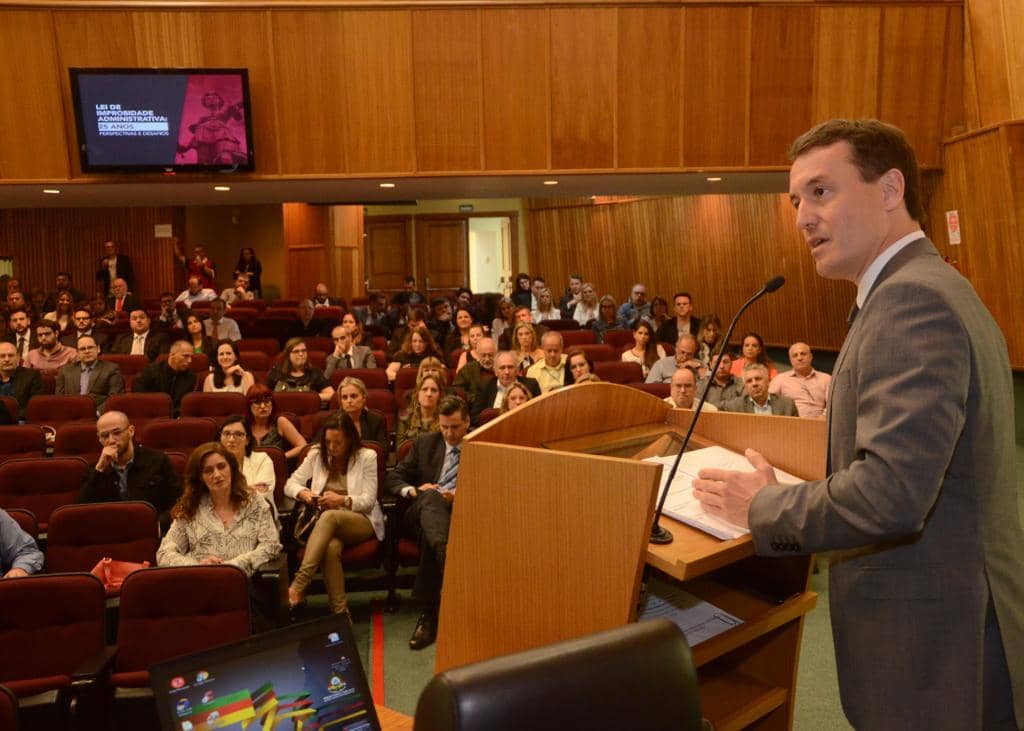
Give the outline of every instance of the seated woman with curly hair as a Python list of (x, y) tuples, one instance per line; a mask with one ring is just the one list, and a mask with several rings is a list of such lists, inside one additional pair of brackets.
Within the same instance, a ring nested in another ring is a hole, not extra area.
[(387, 374), (389, 381), (394, 381), (400, 368), (417, 367), (425, 358), (432, 357), (437, 358), (444, 362), (444, 357), (438, 348), (429, 330), (425, 327), (419, 327), (409, 330), (401, 348), (395, 355), (394, 361), (387, 365)]
[(238, 567), (251, 576), (259, 567), (276, 558), (282, 549), (269, 504), (248, 488), (234, 455), (218, 442), (209, 442), (201, 445), (192, 452), (185, 469), (183, 492), (171, 512), (173, 521), (157, 552), (157, 565), (164, 566), (230, 564)]
[(429, 374), (418, 380), (415, 388), (410, 392), (412, 405), (407, 415), (400, 418), (397, 428), (396, 437), (396, 446), (400, 447), (403, 442), (415, 438), (421, 434), (439, 431), (437, 408), (440, 399), (444, 392), (444, 383), (437, 375)]
[(330, 608), (333, 613), (347, 613), (348, 609), (341, 558), (345, 547), (355, 545), (375, 536), (380, 540), (384, 540), (384, 520), (377, 498), (377, 459), (373, 451), (362, 446), (352, 421), (343, 414), (334, 413), (324, 421), (319, 444), (314, 446), (286, 484), (284, 491), (289, 497), (324, 509), (309, 537), (303, 560), (288, 590), (289, 605), (294, 608), (303, 602), (305, 593), (318, 567), (321, 569), (328, 592)]

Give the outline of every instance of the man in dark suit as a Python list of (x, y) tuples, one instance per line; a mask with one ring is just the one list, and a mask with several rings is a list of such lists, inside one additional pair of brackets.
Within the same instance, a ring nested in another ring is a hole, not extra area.
[(115, 340), (110, 352), (114, 354), (135, 355), (143, 355), (152, 362), (161, 354), (168, 352), (169, 344), (169, 339), (166, 333), (151, 330), (151, 322), (147, 312), (139, 308), (131, 312), (129, 322), (132, 332), (120, 334)]
[(111, 294), (113, 282), (118, 279), (124, 280), (128, 291), (134, 290), (135, 284), (135, 278), (131, 260), (127, 255), (119, 254), (117, 241), (109, 240), (103, 243), (104, 256), (100, 259), (96, 277), (102, 289), (101, 290), (104, 295)]
[(108, 334), (94, 325), (91, 310), (87, 307), (82, 307), (74, 310), (73, 317), (74, 331), (62, 338), (60, 342), (70, 347), (77, 347), (78, 337), (89, 336), (94, 340), (100, 352), (104, 352), (109, 346), (109, 338)]
[(377, 363), (371, 349), (366, 346), (353, 345), (351, 333), (340, 325), (333, 329), (332, 336), (335, 346), (334, 350), (326, 359), (324, 374), (325, 378), (330, 378), (335, 370), (377, 368)]
[(678, 292), (673, 296), (674, 310), (674, 317), (665, 321), (658, 329), (656, 333), (656, 341), (665, 343), (674, 344), (680, 335), (688, 333), (695, 337), (699, 334), (700, 324), (700, 319), (693, 316), (692, 299), (689, 292)]
[(106, 302), (108, 311), (113, 312), (117, 318), (124, 317), (128, 315), (132, 312), (142, 307), (141, 303), (135, 295), (131, 293), (125, 280), (120, 278), (114, 280), (111, 288), (112, 294), (107, 298)]
[(769, 372), (767, 367), (759, 363), (749, 363), (743, 370), (744, 395), (726, 401), (721, 404), (720, 409), (724, 411), (753, 414), (784, 416), (798, 416), (798, 412), (794, 401), (784, 396), (769, 393)]
[(329, 324), (322, 319), (313, 315), (315, 309), (311, 300), (306, 299), (301, 301), (297, 308), (298, 320), (291, 329), (291, 337), (328, 337), (330, 332)]
[(166, 360), (152, 363), (136, 376), (132, 386), (133, 392), (167, 393), (172, 399), (174, 416), (177, 416), (183, 396), (195, 389), (195, 374), (191, 369), (191, 363), (194, 353), (192, 344), (183, 340), (173, 342)]
[(56, 273), (56, 289), (48, 294), (43, 306), (43, 312), (48, 313), (56, 310), (57, 302), (59, 295), (66, 292), (71, 298), (72, 303), (75, 304), (85, 301), (86, 295), (73, 287), (71, 273), (64, 271)]
[(768, 461), (751, 449), (746, 452), (755, 472), (702, 470), (694, 492), (709, 512), (750, 528), (755, 548), (760, 555), (830, 552), (829, 596), (841, 696), (845, 714), (857, 729), (974, 729), (1018, 731), (1024, 721), (1024, 537), (1018, 508), (1012, 378), (1004, 337), (969, 282), (945, 262), (919, 227), (924, 214), (919, 173), (912, 148), (900, 130), (875, 120), (831, 120), (806, 133), (791, 147), (790, 197), (819, 275), (856, 282), (857, 294), (850, 329), (835, 366), (826, 416), (829, 445), (826, 479), (794, 485), (777, 485)]
[(494, 369), (497, 350), (497, 344), (494, 339), (486, 337), (479, 340), (476, 350), (476, 359), (469, 362), (457, 373), (452, 383), (452, 387), (462, 389), (466, 396), (468, 403), (475, 404), (477, 396), (489, 381), (493, 380), (495, 376)]
[(18, 419), (24, 419), (28, 402), (32, 397), (43, 393), (42, 375), (37, 371), (20, 366), (17, 351), (13, 343), (5, 342), (0, 342), (0, 396), (9, 396), (15, 398), (19, 405)]
[(414, 595), (423, 603), (424, 608), (409, 643), (411, 649), (418, 650), (432, 644), (436, 638), (438, 612), (451, 514), (454, 501), (461, 443), (470, 425), (467, 404), (459, 397), (449, 396), (442, 399), (438, 407), (440, 432), (421, 435), (416, 439), (410, 452), (385, 478), (385, 487), (391, 495), (413, 501), (404, 515), (406, 525), (418, 537), (421, 555), (414, 586)]
[(27, 358), (29, 351), (38, 347), (38, 341), (37, 336), (31, 326), (31, 321), (28, 311), (23, 307), (17, 307), (9, 311), (9, 330), (5, 337), (6, 341), (14, 344), (18, 357), (19, 365)]
[(496, 377), (487, 381), (479, 391), (472, 407), (471, 415), (472, 423), (478, 424), (481, 412), (488, 408), (500, 408), (503, 402), (505, 390), (517, 381), (527, 387), (533, 397), (540, 396), (540, 388), (538, 382), (532, 378), (516, 376), (518, 364), (515, 354), (508, 351), (502, 351), (495, 356), (494, 367)]
[(112, 411), (101, 416), (97, 421), (97, 434), (102, 450), (97, 464), (84, 475), (78, 499), (78, 503), (111, 502), (125, 500), (145, 500), (156, 508), (162, 528), (166, 529), (170, 523), (169, 512), (181, 494), (180, 480), (170, 461), (164, 453), (135, 444), (133, 440), (135, 430), (125, 413)]
[(79, 338), (76, 347), (79, 361), (66, 364), (58, 373), (56, 379), (56, 395), (89, 395), (93, 400), (99, 414), (108, 396), (124, 392), (124, 381), (118, 365), (99, 359), (99, 350), (94, 338), (85, 334)]
[(314, 296), (310, 299), (315, 307), (344, 306), (342, 299), (330, 297), (328, 288), (326, 284), (321, 282), (316, 285), (314, 291)]

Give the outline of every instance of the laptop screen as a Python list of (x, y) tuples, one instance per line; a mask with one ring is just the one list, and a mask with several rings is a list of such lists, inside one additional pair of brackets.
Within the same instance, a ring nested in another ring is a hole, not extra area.
[(349, 622), (344, 615), (335, 615), (256, 636), (246, 640), (157, 664), (151, 668), (151, 683), (163, 731), (209, 731), (213, 729), (289, 729), (347, 731), (381, 731)]

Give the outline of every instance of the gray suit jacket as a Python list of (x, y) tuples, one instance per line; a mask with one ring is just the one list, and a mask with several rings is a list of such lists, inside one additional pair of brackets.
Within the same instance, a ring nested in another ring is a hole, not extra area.
[[(103, 405), (108, 396), (124, 392), (124, 381), (118, 364), (98, 359), (89, 377), (87, 395), (93, 399), (98, 412), (102, 410)], [(67, 363), (56, 375), (56, 395), (79, 395), (82, 369), (80, 362)]]
[[(355, 369), (378, 368), (377, 363), (371, 349), (367, 346), (353, 345), (351, 352), (353, 362), (351, 367)], [(345, 367), (342, 359), (335, 356), (332, 354), (327, 356), (324, 374), (326, 378), (330, 378), (334, 371)]]
[(827, 479), (793, 486), (766, 487), (752, 500), (749, 515), (755, 547), (763, 556), (838, 550), (831, 558), (830, 603), (841, 695), (846, 714), (857, 729), (981, 729), (986, 610), (993, 605), (1010, 671), (1017, 721), (1024, 720), (1024, 536), (1019, 517), (1015, 462), (1013, 389), (1005, 339), (967, 280), (943, 261), (927, 238), (908, 245), (885, 266), (851, 327), (834, 369), (827, 416), (829, 441)]
[[(772, 415), (799, 417), (794, 400), (780, 395), (772, 394), (768, 396)], [(721, 403), (718, 409), (725, 411), (751, 414), (755, 413), (753, 400), (744, 395)]]

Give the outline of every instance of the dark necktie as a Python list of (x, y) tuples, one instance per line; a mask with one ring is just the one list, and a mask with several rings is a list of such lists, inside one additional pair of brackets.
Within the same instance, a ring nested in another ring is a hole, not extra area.
[(351, 369), (353, 365), (351, 355), (346, 353), (344, 357), (345, 369)]
[(19, 336), (18, 341), (18, 354), (19, 360), (23, 360), (25, 356), (24, 350), (25, 340), (25, 336)]

